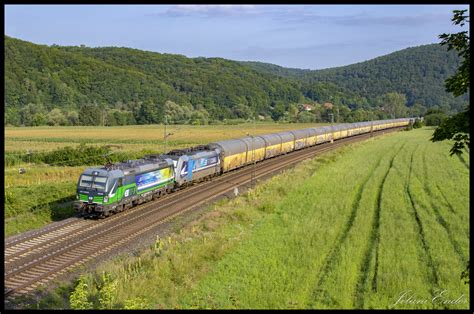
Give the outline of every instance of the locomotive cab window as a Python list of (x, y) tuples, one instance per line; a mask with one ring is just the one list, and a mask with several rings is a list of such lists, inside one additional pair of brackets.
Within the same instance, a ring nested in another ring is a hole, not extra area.
[(94, 180), (92, 184), (92, 188), (98, 189), (99, 190), (104, 191), (106, 186), (107, 177), (94, 177)]
[(84, 175), (82, 175), (79, 184), (79, 186), (84, 187), (91, 187), (92, 183), (92, 176)]
[(83, 187), (96, 189), (99, 191), (104, 191), (106, 186), (107, 177), (101, 177), (86, 175), (82, 175), (79, 184), (80, 187)]

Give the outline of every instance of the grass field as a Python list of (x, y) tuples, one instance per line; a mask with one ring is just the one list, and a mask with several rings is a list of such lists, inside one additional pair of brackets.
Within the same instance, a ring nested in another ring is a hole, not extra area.
[[(25, 163), (5, 168), (5, 237), (43, 226), (48, 223), (71, 216), (74, 212), (70, 203), (75, 197), (75, 185), (80, 174), (86, 167), (64, 167), (60, 164), (53, 166)], [(143, 125), (141, 126), (106, 127), (5, 127), (5, 152), (9, 154), (24, 154), (28, 149), (34, 152), (41, 151), (48, 151), (67, 146), (76, 146), (82, 143), (101, 145), (113, 145), (113, 152), (140, 152), (145, 150), (158, 153), (162, 152), (164, 148), (163, 139), (164, 125)], [(252, 124), (200, 126), (180, 125), (167, 125), (167, 133), (172, 133), (168, 142), (168, 150), (193, 146), (219, 140), (244, 136), (248, 133), (261, 134), (312, 127), (316, 124), (293, 124), (257, 123), (254, 128)], [(19, 175), (19, 168), (26, 168), (26, 173)]]
[[(4, 215), (5, 221), (5, 234), (6, 236), (43, 226), (48, 223), (69, 217), (74, 214), (71, 202), (75, 197), (76, 182), (78, 177), (85, 167), (53, 167), (45, 165), (31, 165), (26, 164), (16, 167), (10, 167), (5, 169), (5, 181), (4, 185), (5, 205)], [(20, 166), (27, 169), (26, 173), (19, 175), (18, 170)]]
[(260, 185), (250, 193), (231, 201), (222, 201), (215, 205), (199, 220), (167, 239), (157, 239), (156, 243), (138, 257), (121, 257), (100, 266), (95, 273), (84, 275), (76, 289), (67, 285), (40, 302), (40, 307), (69, 307), (69, 294), (73, 291), (74, 307), (115, 308), (324, 308), (469, 309), (469, 287), (459, 278), (469, 259), (469, 157), (466, 152), (462, 158), (449, 156), (450, 143), (430, 143), (431, 130), (422, 129), (383, 136), (347, 147), (306, 162)]
[[(29, 149), (36, 151), (41, 150), (49, 150), (65, 146), (73, 146), (81, 143), (94, 144), (106, 144), (117, 145), (126, 150), (135, 150), (150, 149), (160, 151), (164, 148), (163, 141), (164, 125), (138, 125), (134, 126), (104, 127), (21, 127), (5, 127), (5, 150), (9, 152), (22, 151)], [(168, 138), (168, 148), (179, 148), (208, 143), (214, 141), (244, 136), (248, 133), (255, 134), (267, 134), (281, 131), (315, 127), (317, 124), (299, 124), (258, 123), (254, 126), (251, 122), (247, 124), (194, 126), (190, 125), (167, 125), (167, 133), (173, 133)]]

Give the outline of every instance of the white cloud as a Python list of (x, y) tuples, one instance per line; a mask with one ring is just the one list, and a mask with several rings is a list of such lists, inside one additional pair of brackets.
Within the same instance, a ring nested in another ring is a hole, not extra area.
[(196, 15), (198, 16), (213, 17), (217, 17), (233, 15), (253, 15), (258, 13), (255, 5), (176, 5), (164, 12), (165, 15), (175, 17)]
[(246, 10), (255, 8), (255, 5), (176, 5), (175, 8), (181, 10), (185, 11), (200, 12), (214, 10)]

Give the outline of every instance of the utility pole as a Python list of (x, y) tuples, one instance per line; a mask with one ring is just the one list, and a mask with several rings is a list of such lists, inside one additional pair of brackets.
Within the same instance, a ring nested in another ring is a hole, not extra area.
[(27, 151), (28, 159), (28, 164), (32, 163), (31, 162), (31, 158), (32, 152), (29, 148)]
[(333, 125), (334, 119), (334, 115), (333, 113), (329, 113), (329, 114), (331, 118), (331, 138), (330, 142), (333, 143), (334, 135)]
[(164, 109), (164, 154), (166, 154), (167, 150), (167, 136), (168, 138), (166, 126), (167, 124), (166, 105), (166, 103), (165, 102)]
[(252, 173), (251, 184), (252, 188), (254, 188), (255, 184), (255, 170), (256, 165), (255, 146), (255, 139), (256, 129), (255, 114), (254, 117), (253, 121), (254, 131), (252, 137), (252, 149), (253, 167)]
[(252, 152), (251, 156), (253, 164), (252, 166), (251, 179), (250, 185), (252, 189), (255, 185), (255, 171), (256, 163), (255, 144), (255, 137), (256, 129), (255, 118), (254, 116), (253, 123), (253, 130), (254, 130), (253, 134), (248, 132), (247, 131), (247, 136), (252, 138)]
[(371, 112), (371, 126), (370, 133), (370, 137), (373, 137), (373, 120), (374, 114), (375, 113)]

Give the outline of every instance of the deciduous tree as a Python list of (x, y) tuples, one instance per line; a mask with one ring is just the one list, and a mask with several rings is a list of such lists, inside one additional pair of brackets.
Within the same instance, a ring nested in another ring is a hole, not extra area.
[[(455, 49), (463, 60), (456, 73), (451, 77), (446, 80), (446, 90), (453, 93), (454, 96), (458, 97), (468, 92), (470, 84), (470, 39), (467, 30), (453, 34), (442, 34), (438, 37), (442, 40), (441, 45), (448, 45), (448, 50)], [(449, 139), (455, 140), (449, 155), (457, 154), (458, 155), (462, 154), (462, 149), (470, 147), (469, 123), (470, 113), (470, 106), (468, 105), (466, 110), (443, 121), (439, 127), (435, 131), (431, 139), (434, 142)], [(463, 27), (465, 23), (469, 23), (469, 16), (465, 14), (468, 10), (454, 10), (454, 16), (452, 20), (454, 24)]]
[(385, 110), (388, 114), (390, 118), (398, 118), (406, 116), (407, 112), (406, 102), (407, 104), (406, 96), (403, 94), (395, 92), (389, 92), (391, 93), (386, 93), (383, 98), (383, 105)]

